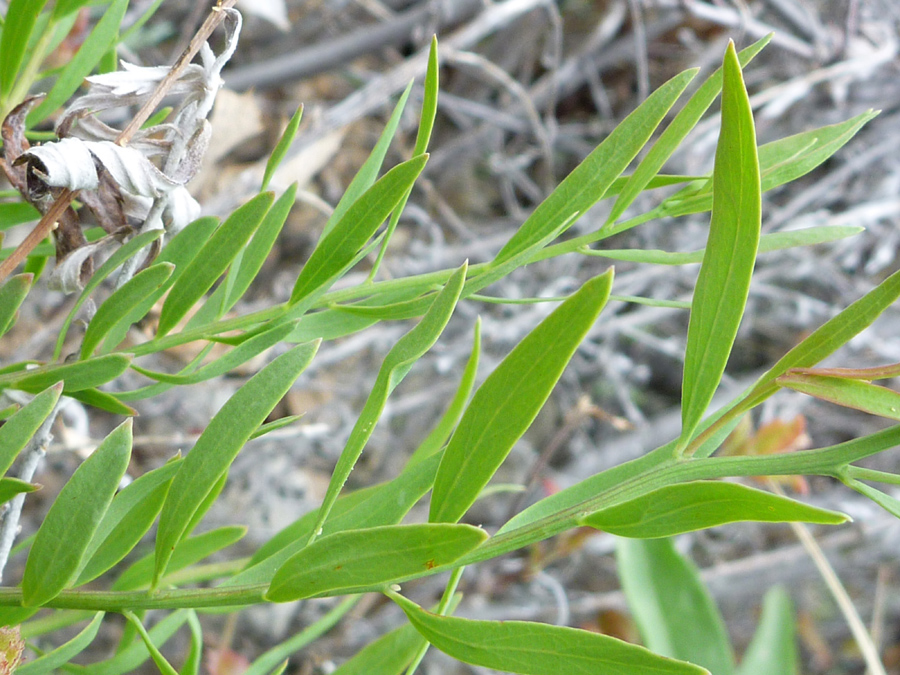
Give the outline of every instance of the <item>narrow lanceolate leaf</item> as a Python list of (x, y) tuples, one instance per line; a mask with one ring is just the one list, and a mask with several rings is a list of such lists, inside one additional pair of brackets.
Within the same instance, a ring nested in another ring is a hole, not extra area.
[(696, 74), (697, 70), (690, 70), (676, 76), (654, 92), (633, 112), (577, 167), (561, 183), (535, 210), (496, 256), (491, 265), (498, 265), (529, 249), (573, 213), (583, 214), (604, 195), (644, 146), (672, 106)]
[(734, 671), (734, 659), (727, 631), (721, 616), (695, 567), (678, 553), (669, 539), (646, 540), (622, 539), (617, 542), (617, 559), (620, 580), (631, 612), (638, 625), (644, 644), (655, 653), (673, 658), (686, 660), (706, 668), (715, 675), (731, 675)]
[(417, 653), (426, 645), (425, 641), (411, 625), (407, 624), (386, 634), (370, 643), (351, 658), (340, 665), (336, 670), (332, 671), (332, 675), (400, 675), (411, 662)]
[(0, 38), (0, 101), (4, 101), (11, 92), (15, 83), (39, 14), (46, 3), (46, 0), (12, 0), (8, 4), (2, 34)]
[(463, 662), (502, 671), (532, 675), (709, 675), (703, 668), (659, 656), (646, 649), (602, 634), (571, 628), (521, 621), (478, 621), (438, 615), (426, 611), (398, 594), (392, 593), (391, 598), (400, 605), (413, 626), (436, 648)]
[(166, 282), (174, 270), (172, 263), (161, 263), (149, 267), (139, 273), (112, 293), (109, 297), (98, 309), (91, 321), (83, 339), (81, 351), (81, 359), (88, 358), (94, 350), (124, 315), (132, 310)]
[(4, 475), (25, 445), (32, 437), (53, 409), (57, 402), (62, 391), (62, 384), (60, 383), (37, 395), (34, 399), (9, 418), (0, 428), (0, 476)]
[(128, 0), (112, 0), (105, 9), (95, 27), (60, 73), (45, 100), (29, 114), (29, 126), (39, 122), (63, 105), (78, 89), (85, 79), (94, 69), (106, 52), (116, 44), (120, 25), (128, 5)]
[(99, 612), (88, 625), (73, 638), (59, 647), (33, 660), (27, 661), (14, 670), (17, 675), (42, 675), (49, 673), (58, 672), (58, 669), (67, 664), (76, 656), (84, 651), (92, 643), (98, 632), (104, 616), (104, 612)]
[(683, 447), (690, 440), (709, 404), (722, 377), (745, 307), (760, 235), (761, 213), (760, 183), (756, 141), (752, 113), (733, 43), (727, 47), (723, 68), (722, 121), (713, 174), (714, 192), (710, 229), (706, 250), (693, 297), (686, 348), (682, 398), (682, 431), (679, 446)]
[(278, 325), (267, 331), (253, 336), (214, 361), (189, 374), (179, 375), (173, 375), (144, 369), (136, 366), (132, 366), (133, 370), (157, 381), (180, 385), (195, 384), (226, 373), (244, 364), (283, 340), (296, 328), (297, 321)]
[[(134, 638), (129, 645), (123, 647), (113, 658), (86, 666), (82, 666), (84, 675), (124, 675), (136, 672), (139, 668), (150, 656), (143, 642)], [(162, 618), (149, 632), (154, 644), (161, 648), (188, 620), (190, 610), (180, 609)]]
[(318, 343), (307, 343), (296, 347), (275, 359), (238, 390), (216, 415), (188, 454), (173, 481), (161, 513), (156, 542), (154, 585), (165, 571), (175, 546), (187, 532), (190, 523), (206, 497), (225, 474), (240, 450), (311, 361), (318, 347)]
[(429, 521), (434, 522), (456, 522), (468, 510), (517, 441), (531, 425), (578, 346), (592, 326), (608, 298), (613, 278), (612, 270), (589, 281), (563, 303), (522, 340), (478, 389), (445, 450), (433, 490)]
[(79, 586), (94, 579), (110, 569), (127, 555), (139, 542), (150, 528), (160, 511), (172, 479), (182, 460), (177, 459), (143, 475), (131, 483), (117, 494), (100, 523), (83, 557), (82, 567), (73, 586)]
[(19, 389), (31, 393), (41, 391), (58, 382), (64, 382), (64, 393), (75, 392), (99, 386), (113, 380), (127, 369), (132, 359), (131, 355), (121, 354), (113, 354), (69, 364), (44, 366), (30, 370), (7, 374), (0, 376), (0, 388), (10, 388)]
[(277, 602), (290, 601), (314, 596), (351, 593), (402, 581), (409, 577), (418, 576), (430, 569), (451, 563), (484, 542), (489, 537), (484, 530), (469, 525), (443, 524), (414, 524), (379, 527), (341, 532), (321, 538), (286, 561), (277, 571), (266, 594), (267, 599)]
[(269, 182), (295, 139), (297, 135), (303, 112), (302, 104), (295, 112), (289, 121), (281, 137), (272, 152), (267, 162), (261, 186), (261, 192), (268, 189)]
[(738, 671), (738, 675), (758, 675), (762, 673), (777, 673), (781, 675), (799, 675), (799, 656), (796, 640), (796, 622), (789, 594), (780, 585), (767, 590), (763, 603), (762, 614), (750, 644), (745, 652)]
[(107, 392), (101, 391), (95, 388), (91, 388), (69, 393), (71, 397), (86, 404), (111, 413), (115, 415), (130, 416), (137, 416), (137, 411), (124, 403), (116, 396)]
[(145, 628), (138, 618), (133, 612), (127, 610), (122, 613), (136, 630), (148, 651), (156, 666), (162, 675), (178, 675), (178, 672), (168, 662), (162, 654)]
[(407, 374), (416, 361), (434, 345), (447, 324), (456, 306), (465, 283), (468, 266), (464, 263), (450, 278), (421, 321), (395, 344), (385, 357), (370, 394), (343, 450), (330, 480), (317, 523), (316, 532), (324, 525), (331, 509), (370, 437), (391, 393)]
[(33, 492), (40, 489), (40, 485), (26, 482), (19, 479), (5, 477), (0, 479), (0, 504), (6, 503), (19, 494)]
[[(606, 221), (605, 226), (613, 223), (621, 216), (656, 175), (671, 155), (682, 143), (687, 134), (694, 128), (722, 88), (723, 75), (721, 67), (712, 74), (694, 94), (669, 125), (629, 178)], [(761, 51), (772, 38), (771, 33), (737, 54), (742, 69)]]
[(17, 311), (31, 288), (34, 278), (32, 274), (21, 274), (12, 277), (0, 289), (0, 336), (6, 333), (15, 321)]
[(161, 337), (171, 330), (187, 313), (190, 309), (212, 286), (245, 245), (256, 230), (272, 203), (274, 197), (272, 193), (267, 192), (258, 195), (236, 210), (232, 214), (209, 239), (179, 279), (174, 283), (161, 311), (157, 334)]
[(852, 408), (890, 419), (900, 420), (900, 393), (886, 387), (855, 379), (847, 379), (840, 377), (795, 373), (789, 370), (788, 373), (777, 378), (776, 382), (781, 386), (845, 407)]
[(314, 293), (325, 289), (346, 266), (350, 264), (395, 207), (405, 193), (413, 184), (425, 165), (428, 156), (423, 155), (407, 161), (393, 168), (352, 204), (343, 216), (326, 235), (322, 237), (298, 277), (289, 304), (294, 305)]
[(791, 499), (734, 483), (714, 481), (698, 481), (663, 487), (640, 497), (593, 513), (581, 518), (580, 523), (618, 536), (645, 539), (665, 537), (734, 522), (750, 521), (765, 522), (806, 522), (824, 524), (841, 524), (849, 519), (847, 515), (807, 505)]
[(27, 560), (22, 582), (23, 604), (27, 606), (41, 605), (52, 599), (70, 584), (77, 574), (83, 555), (112, 500), (130, 459), (132, 436), (132, 425), (130, 419), (114, 430), (80, 466), (63, 488), (51, 507), (38, 531)]

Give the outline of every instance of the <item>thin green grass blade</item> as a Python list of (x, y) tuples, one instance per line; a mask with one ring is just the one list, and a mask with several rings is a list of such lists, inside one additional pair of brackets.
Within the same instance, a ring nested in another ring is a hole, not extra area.
[(444, 446), (459, 422), (474, 387), (481, 350), (481, 322), (480, 317), (476, 320), (474, 331), (473, 346), (458, 387), (454, 396), (440, 420), (429, 435), (422, 441), (408, 461), (406, 467), (412, 467), (424, 460), (435, 455)]
[[(723, 74), (721, 68), (714, 72), (694, 94), (672, 121), (629, 178), (606, 221), (605, 227), (619, 219), (649, 183), (700, 120), (722, 89)], [(769, 34), (736, 55), (742, 69), (766, 46), (774, 35)]]
[(32, 126), (38, 123), (57, 110), (75, 93), (102, 58), (104, 54), (116, 44), (120, 25), (128, 7), (128, 0), (112, 0), (104, 11), (96, 25), (75, 54), (64, 67), (47, 96), (28, 116), (28, 125)]
[(291, 295), (290, 305), (295, 305), (316, 292), (325, 290), (333, 280), (355, 257), (375, 233), (378, 228), (393, 210), (424, 168), (428, 156), (419, 156), (394, 167), (354, 202), (330, 231), (323, 235), (298, 277)]
[(38, 606), (51, 600), (74, 580), (85, 552), (111, 502), (130, 460), (132, 439), (132, 422), (128, 420), (108, 435), (89, 458), (81, 464), (60, 492), (43, 521), (28, 556), (22, 581), (23, 606)]
[(18, 455), (55, 407), (62, 391), (62, 382), (43, 391), (4, 422), (0, 429), (0, 477), (6, 473)]
[(761, 217), (761, 199), (755, 130), (750, 106), (733, 43), (728, 44), (723, 66), (722, 122), (714, 169), (714, 198), (708, 242), (693, 297), (687, 340), (682, 391), (682, 431), (677, 452), (681, 452), (693, 436), (721, 380), (745, 308), (760, 235)]
[(272, 204), (274, 197), (272, 193), (266, 192), (258, 195), (234, 211), (209, 239), (182, 275), (173, 284), (161, 311), (156, 337), (162, 337), (172, 329), (187, 313), (190, 309), (212, 286), (234, 259), (256, 230)]
[(597, 633), (571, 628), (521, 621), (479, 621), (439, 615), (428, 612), (396, 593), (388, 594), (401, 607), (416, 630), (439, 650), (463, 662), (496, 670), (527, 675), (638, 675), (708, 675), (708, 671), (698, 666), (661, 657), (644, 648)]
[(790, 597), (783, 587), (775, 586), (767, 591), (763, 601), (762, 614), (750, 644), (745, 652), (736, 675), (758, 675), (762, 673), (777, 673), (781, 675), (799, 675), (799, 656), (796, 640), (796, 622)]
[(21, 274), (12, 277), (0, 289), (0, 336), (4, 335), (15, 323), (18, 310), (32, 286), (34, 277), (30, 274)]
[(662, 487), (638, 498), (597, 511), (579, 519), (579, 523), (622, 537), (646, 539), (666, 537), (734, 522), (805, 522), (835, 525), (847, 522), (849, 517), (840, 513), (807, 505), (791, 499), (734, 483), (714, 481), (696, 481)]
[(427, 313), (417, 325), (397, 341), (385, 357), (372, 389), (337, 463), (324, 498), (313, 537), (324, 525), (339, 494), (375, 428), (390, 394), (406, 375), (417, 360), (423, 356), (435, 343), (449, 321), (458, 301), (465, 282), (468, 266), (465, 262), (450, 278), (444, 288), (436, 297)]
[(635, 539), (619, 539), (617, 543), (617, 559), (620, 580), (630, 609), (647, 647), (659, 655), (689, 661), (705, 668), (716, 675), (731, 675), (734, 671), (734, 658), (725, 624), (708, 591), (703, 584), (695, 567), (676, 551), (671, 541), (666, 539), (641, 540)]
[(59, 647), (33, 660), (27, 661), (19, 665), (15, 670), (16, 675), (42, 675), (55, 672), (62, 666), (70, 662), (73, 658), (87, 649), (98, 633), (104, 614), (99, 611), (88, 625), (73, 638)]
[(68, 329), (81, 307), (95, 289), (117, 268), (127, 260), (135, 255), (144, 247), (156, 240), (163, 234), (163, 230), (152, 230), (140, 234), (128, 241), (109, 257), (96, 271), (88, 282), (63, 323), (54, 351), (54, 359), (59, 359), (62, 353)]
[(301, 104), (289, 121), (281, 137), (272, 152), (267, 162), (262, 181), (260, 191), (266, 191), (271, 179), (296, 137), (302, 117), (304, 108)]
[(477, 391), (463, 416), (444, 453), (433, 491), (429, 522), (456, 522), (466, 512), (517, 441), (532, 423), (579, 345), (596, 320), (608, 298), (614, 275), (611, 270), (586, 283), (543, 321), (508, 355)]
[(656, 90), (633, 112), (574, 170), (557, 187), (535, 210), (495, 257), (491, 265), (498, 265), (530, 248), (565, 218), (575, 211), (582, 215), (603, 196), (643, 147), (669, 110), (696, 74), (697, 70), (690, 70), (676, 76)]
[(414, 524), (379, 527), (341, 532), (321, 538), (286, 561), (277, 571), (266, 594), (267, 599), (274, 602), (283, 602), (323, 595), (347, 594), (402, 581), (423, 571), (451, 563), (484, 542), (489, 537), (484, 530), (470, 525), (442, 524)]
[(82, 342), (81, 358), (87, 360), (122, 317), (144, 301), (152, 293), (160, 288), (169, 279), (175, 267), (170, 263), (159, 263), (143, 270), (116, 290), (100, 306), (89, 324)]
[(157, 535), (153, 587), (157, 584), (164, 573), (175, 547), (185, 534), (194, 516), (216, 484), (226, 475), (229, 467), (254, 430), (261, 424), (312, 360), (318, 347), (318, 342), (296, 346), (270, 363), (239, 389), (214, 417), (187, 456), (173, 481), (161, 513)]

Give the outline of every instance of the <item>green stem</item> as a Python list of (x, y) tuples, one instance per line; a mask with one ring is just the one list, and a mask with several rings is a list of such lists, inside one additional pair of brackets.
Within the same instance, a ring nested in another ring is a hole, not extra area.
[[(452, 571), (451, 575), (437, 609), (436, 613), (442, 616), (446, 616), (450, 610), (458, 584), (466, 567), (458, 567)], [(416, 654), (406, 672), (406, 675), (413, 675), (427, 652), (430, 643), (426, 642)]]

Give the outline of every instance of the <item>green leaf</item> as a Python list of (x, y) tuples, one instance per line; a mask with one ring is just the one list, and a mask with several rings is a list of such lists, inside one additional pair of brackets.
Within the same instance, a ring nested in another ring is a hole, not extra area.
[[(143, 641), (135, 640), (112, 658), (104, 661), (86, 666), (82, 672), (86, 675), (122, 675), (135, 672), (148, 659), (150, 655)], [(189, 618), (190, 610), (180, 609), (162, 618), (149, 632), (153, 644), (161, 646), (178, 631), (178, 630)]]
[(133, 257), (145, 246), (156, 240), (163, 234), (163, 230), (150, 230), (136, 236), (124, 244), (111, 255), (95, 272), (86, 284), (84, 289), (67, 316), (61, 328), (54, 352), (54, 359), (60, 359), (68, 329), (81, 307), (88, 299), (93, 291), (117, 268), (127, 260)]
[(475, 383), (480, 355), (481, 345), (481, 321), (480, 316), (475, 323), (472, 351), (465, 367), (460, 383), (454, 396), (441, 419), (429, 435), (422, 441), (408, 461), (407, 467), (411, 467), (439, 452), (445, 444), (460, 420)]
[(24, 662), (15, 669), (16, 675), (41, 675), (54, 672), (86, 649), (92, 643), (98, 632), (104, 616), (104, 612), (98, 612), (90, 623), (72, 639), (59, 647), (31, 661)]
[(890, 513), (895, 517), (900, 518), (900, 500), (866, 484), (854, 479), (846, 479), (844, 482), (850, 487), (870, 499)]
[(734, 671), (734, 660), (727, 632), (721, 616), (695, 567), (676, 551), (671, 541), (666, 539), (641, 540), (620, 538), (617, 543), (617, 558), (619, 574), (626, 599), (646, 645), (650, 650), (661, 655), (692, 662), (704, 667), (716, 675), (731, 675)]
[(9, 501), (19, 494), (33, 492), (40, 489), (40, 485), (31, 483), (15, 478), (4, 477), (0, 479), (0, 505)]
[(426, 642), (412, 626), (408, 624), (390, 632), (371, 642), (350, 659), (341, 664), (336, 670), (332, 671), (332, 675), (400, 675), (409, 664)]
[(674, 77), (654, 92), (633, 112), (625, 118), (595, 150), (559, 184), (555, 190), (539, 205), (497, 255), (491, 265), (497, 265), (531, 248), (562, 220), (574, 212), (582, 215), (605, 194), (642, 148), (675, 102), (696, 74), (697, 70), (689, 70)]
[(417, 325), (395, 343), (386, 356), (379, 371), (372, 389), (337, 463), (324, 498), (316, 530), (323, 526), (333, 505), (369, 439), (392, 391), (403, 379), (416, 361), (433, 346), (449, 321), (458, 301), (465, 282), (468, 266), (465, 262), (450, 278), (444, 288), (433, 301), (429, 310)]
[(75, 392), (68, 393), (69, 396), (86, 404), (116, 415), (131, 416), (135, 416), (138, 414), (136, 410), (122, 402), (116, 395), (96, 389), (86, 389)]
[(130, 459), (132, 438), (132, 422), (127, 420), (109, 434), (92, 454), (78, 468), (63, 488), (44, 519), (29, 553), (22, 582), (23, 606), (37, 606), (50, 601), (72, 582), (76, 576), (84, 553), (111, 502)]
[(401, 581), (409, 577), (420, 575), (423, 571), (451, 563), (484, 542), (489, 537), (484, 530), (468, 525), (444, 524), (415, 524), (411, 525), (394, 525), (341, 532), (320, 538), (286, 561), (277, 571), (266, 594), (267, 599), (274, 602), (284, 602), (316, 596), (352, 593)]
[(178, 675), (177, 671), (171, 666), (159, 650), (143, 625), (133, 612), (126, 610), (122, 613), (137, 631), (141, 638), (151, 657), (162, 675)]
[(118, 322), (123, 314), (127, 314), (166, 282), (174, 270), (172, 263), (160, 263), (146, 268), (113, 292), (106, 301), (101, 304), (87, 328), (81, 347), (81, 359), (89, 358), (91, 354)]
[(112, 354), (69, 364), (43, 366), (30, 370), (0, 375), (0, 388), (11, 388), (18, 389), (31, 393), (41, 391), (59, 382), (64, 382), (64, 393), (75, 392), (99, 386), (113, 380), (127, 369), (131, 361), (131, 355), (123, 354)]
[[(441, 456), (435, 455), (407, 468), (393, 480), (343, 495), (336, 502), (323, 528), (323, 536), (351, 529), (360, 529), (397, 524), (426, 493), (432, 486)], [(321, 509), (314, 509), (284, 528), (261, 547), (251, 559), (246, 569), (222, 583), (220, 587), (235, 586), (247, 584), (270, 583), (277, 569), (289, 558), (305, 547), (314, 531)]]
[(572, 628), (520, 621), (478, 621), (438, 615), (426, 611), (396, 593), (389, 596), (399, 604), (416, 630), (438, 649), (463, 662), (507, 672), (535, 675), (643, 675), (709, 675), (705, 670), (697, 666), (664, 658), (645, 649), (601, 634)]
[[(215, 553), (236, 543), (246, 534), (247, 528), (243, 526), (226, 526), (184, 539), (177, 544), (167, 567), (167, 574), (171, 575), (194, 564)], [(154, 555), (151, 553), (137, 561), (121, 574), (113, 585), (113, 591), (130, 591), (148, 587), (152, 579), (154, 568)], [(166, 583), (164, 577), (161, 583)]]
[(807, 505), (791, 499), (734, 483), (715, 481), (693, 481), (659, 488), (637, 498), (590, 514), (581, 518), (579, 523), (619, 536), (644, 539), (665, 537), (734, 522), (752, 521), (763, 522), (806, 522), (835, 525), (846, 522), (849, 518), (843, 514)]
[(267, 162), (262, 182), (260, 191), (266, 191), (271, 179), (296, 137), (303, 114), (303, 107), (301, 104), (289, 121), (281, 137), (272, 152)]
[[(38, 16), (45, 5), (47, 0), (11, 0), (8, 5), (2, 32), (0, 36), (0, 100), (5, 102), (18, 78), (20, 67), (24, 59)], [(19, 102), (15, 101), (13, 105)]]
[(162, 337), (175, 326), (212, 286), (234, 259), (256, 230), (272, 204), (274, 197), (272, 193), (266, 192), (258, 195), (234, 211), (209, 239), (181, 276), (174, 282), (160, 314), (157, 336)]
[[(682, 143), (688, 134), (696, 125), (722, 89), (723, 75), (721, 67), (708, 77), (672, 121), (629, 178), (606, 221), (605, 226), (612, 224), (620, 217), (657, 174), (671, 155)], [(740, 67), (745, 67), (770, 41), (774, 34), (769, 34), (737, 54)]]
[[(96, 25), (75, 54), (65, 65), (47, 96), (28, 116), (28, 126), (35, 125), (60, 108), (79, 89), (85, 78), (91, 73), (107, 51), (116, 45), (119, 28), (128, 6), (128, 0), (112, 0), (105, 9)], [(54, 10), (55, 17), (59, 7), (58, 3)]]
[(328, 219), (323, 229), (322, 238), (328, 235), (343, 218), (349, 208), (374, 184), (383, 164), (387, 152), (402, 119), (402, 115), (414, 82), (410, 82), (400, 96), (375, 146), (346, 189), (334, 210)]
[(53, 10), (52, 19), (55, 20), (72, 13), (91, 3), (93, 0), (56, 0)]
[(586, 283), (535, 328), (503, 361), (478, 389), (462, 418), (445, 451), (433, 490), (429, 520), (433, 522), (456, 522), (466, 512), (517, 441), (532, 423), (579, 345), (594, 323), (607, 300), (614, 276), (611, 270)]
[(164, 573), (175, 546), (183, 537), (196, 512), (212, 489), (224, 476), (240, 450), (257, 427), (261, 424), (313, 358), (318, 347), (318, 342), (296, 346), (270, 363), (239, 389), (214, 417), (185, 459), (174, 479), (161, 513), (156, 542), (156, 560), (153, 583), (154, 588)]
[(276, 325), (268, 331), (256, 335), (231, 350), (221, 357), (202, 367), (193, 373), (182, 375), (173, 375), (149, 370), (132, 365), (132, 369), (151, 379), (172, 384), (183, 385), (199, 383), (229, 372), (249, 361), (288, 337), (296, 329), (297, 321)]
[(425, 165), (428, 156), (422, 155), (395, 166), (354, 202), (339, 221), (335, 223), (333, 229), (322, 237), (298, 277), (291, 295), (290, 304), (295, 305), (315, 292), (325, 290), (339, 273), (346, 267), (369, 240), (401, 199), (403, 195), (413, 184)]
[(764, 598), (762, 612), (757, 628), (737, 671), (738, 675), (757, 675), (765, 673), (784, 675), (799, 675), (799, 656), (796, 641), (796, 624), (790, 597), (783, 587), (777, 586), (768, 590)]
[[(205, 217), (192, 222), (179, 232), (164, 248), (156, 259), (156, 263), (170, 262), (175, 265), (175, 270), (163, 287), (159, 289), (136, 308), (123, 317), (107, 337), (101, 352), (106, 354), (122, 342), (130, 326), (143, 318), (163, 295), (184, 273), (203, 246), (211, 237), (219, 222), (216, 217)], [(161, 229), (153, 232), (161, 233)]]
[(190, 651), (178, 675), (199, 675), (204, 648), (202, 628), (196, 612), (191, 609), (188, 619), (188, 623), (191, 635)]
[[(766, 234), (759, 239), (758, 254), (802, 246), (808, 246), (840, 240), (860, 233), (865, 229), (854, 226), (821, 226)], [(582, 249), (582, 253), (593, 256), (619, 260), (662, 265), (682, 265), (702, 262), (706, 248), (688, 252), (673, 252), (649, 249)]]
[(5, 230), (15, 225), (27, 222), (39, 220), (41, 216), (40, 212), (33, 206), (25, 202), (16, 202), (12, 203), (4, 203), (0, 204), (0, 230)]
[(722, 123), (715, 161), (713, 206), (708, 242), (693, 297), (686, 347), (682, 396), (682, 430), (678, 451), (683, 450), (695, 432), (721, 380), (745, 308), (760, 235), (761, 202), (756, 140), (751, 108), (733, 43), (728, 44), (723, 66)]
[(828, 376), (789, 372), (775, 379), (779, 385), (841, 406), (851, 408), (890, 419), (900, 420), (900, 393), (886, 387), (859, 380)]
[(171, 481), (182, 460), (176, 459), (138, 478), (118, 493), (100, 522), (82, 559), (82, 566), (74, 586), (80, 586), (96, 578), (117, 564), (136, 546), (152, 525), (160, 511)]
[(11, 277), (0, 289), (0, 336), (4, 335), (12, 326), (15, 322), (18, 309), (31, 289), (34, 277), (30, 274), (22, 274)]
[(35, 398), (4, 422), (0, 429), (0, 475), (4, 475), (18, 455), (49, 415), (56, 405), (62, 390), (62, 384), (57, 384), (38, 394)]

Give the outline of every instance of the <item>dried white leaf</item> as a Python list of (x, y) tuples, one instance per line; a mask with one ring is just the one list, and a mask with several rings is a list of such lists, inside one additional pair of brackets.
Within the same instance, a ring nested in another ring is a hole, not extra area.
[(82, 290), (80, 277), (83, 264), (87, 258), (96, 255), (103, 255), (110, 254), (121, 245), (120, 239), (113, 236), (106, 236), (92, 243), (81, 247), (72, 252), (61, 261), (58, 261), (56, 266), (50, 276), (49, 287), (67, 294)]
[(200, 217), (201, 207), (186, 188), (180, 186), (172, 191), (168, 196), (163, 218), (166, 224), (166, 231), (173, 236), (190, 223)]
[(99, 180), (91, 152), (86, 143), (77, 139), (63, 139), (58, 142), (32, 147), (20, 156), (37, 159), (37, 162), (30, 162), (35, 174), (51, 187), (68, 188), (72, 190), (95, 189), (99, 186)]
[(286, 31), (290, 29), (290, 22), (288, 16), (287, 8), (284, 0), (239, 0), (238, 4), (244, 12), (255, 15), (272, 23), (281, 30)]

